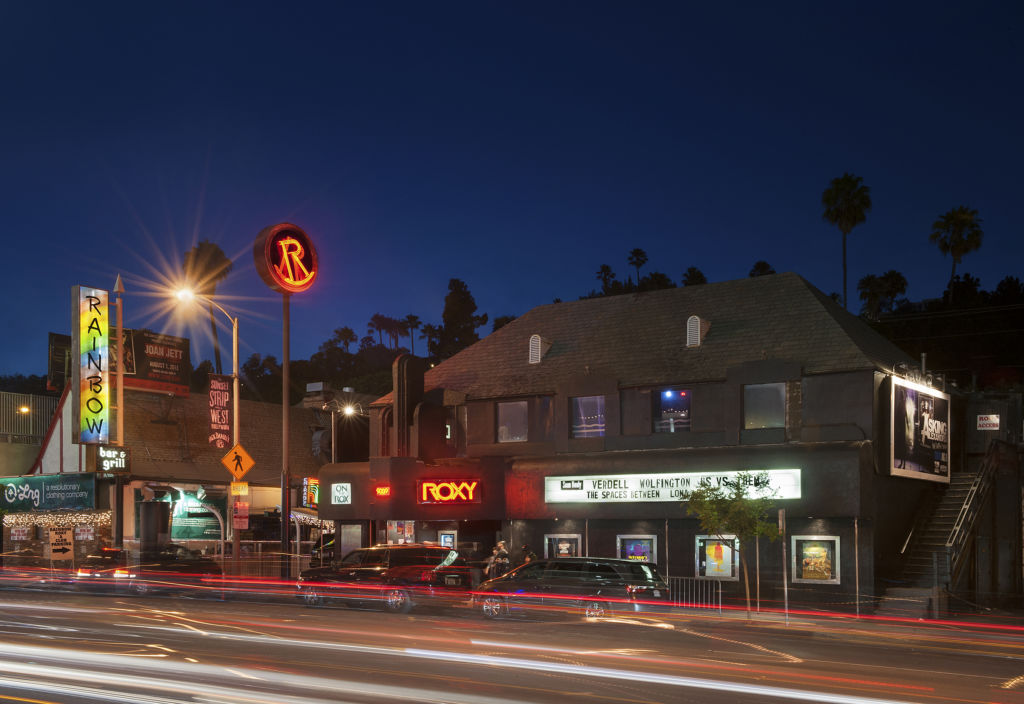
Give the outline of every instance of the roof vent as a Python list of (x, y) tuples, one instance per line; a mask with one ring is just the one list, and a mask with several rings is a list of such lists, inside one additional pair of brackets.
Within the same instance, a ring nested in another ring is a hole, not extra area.
[(702, 319), (695, 315), (691, 315), (687, 321), (687, 327), (686, 348), (695, 348), (700, 347), (710, 327), (710, 322)]
[(539, 334), (535, 334), (530, 337), (529, 344), (529, 364), (539, 364), (543, 356), (550, 348), (552, 343), (543, 339)]

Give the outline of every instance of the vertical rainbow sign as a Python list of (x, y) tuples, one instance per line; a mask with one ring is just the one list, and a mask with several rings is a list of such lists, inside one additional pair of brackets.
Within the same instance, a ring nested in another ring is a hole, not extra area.
[(109, 389), (110, 381), (109, 346), (109, 295), (107, 291), (75, 285), (72, 289), (72, 333), (73, 409), (72, 442), (83, 444), (107, 444), (109, 440), (110, 410)]

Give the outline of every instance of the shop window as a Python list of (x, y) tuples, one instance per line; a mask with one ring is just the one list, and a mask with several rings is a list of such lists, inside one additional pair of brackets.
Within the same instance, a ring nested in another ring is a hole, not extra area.
[(515, 401), (513, 402), (501, 402), (497, 404), (497, 438), (499, 443), (514, 442), (525, 442), (528, 438), (528, 401)]
[(840, 538), (836, 536), (816, 536), (792, 535), (792, 582), (799, 583), (840, 584), (839, 557)]
[(605, 417), (604, 396), (590, 396), (586, 397), (577, 397), (570, 399), (572, 418), (572, 438), (578, 438), (601, 437), (605, 435)]
[(695, 556), (696, 560), (695, 573), (698, 578), (738, 581), (739, 577), (739, 564), (738, 560), (739, 548), (738, 539), (732, 535), (711, 536), (707, 535), (696, 535)]
[(691, 424), (690, 418), (691, 408), (691, 393), (688, 389), (668, 388), (652, 395), (654, 406), (652, 414), (653, 422), (653, 432), (658, 433), (671, 433), (689, 431)]
[(780, 428), (785, 428), (786, 407), (786, 383), (772, 383), (768, 384), (743, 385), (743, 401), (744, 429), (749, 430), (757, 429)]

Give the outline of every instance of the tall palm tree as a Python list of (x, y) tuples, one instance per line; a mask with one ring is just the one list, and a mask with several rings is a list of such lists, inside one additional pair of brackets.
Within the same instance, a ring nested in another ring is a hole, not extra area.
[(378, 336), (378, 343), (383, 347), (383, 336), (387, 329), (388, 325), (388, 318), (382, 314), (375, 312), (368, 323), (367, 333), (370, 337), (376, 332)]
[(984, 234), (980, 226), (982, 221), (978, 216), (978, 211), (964, 206), (959, 206), (942, 215), (932, 226), (933, 231), (929, 238), (932, 243), (936, 244), (942, 253), (950, 255), (952, 259), (952, 265), (950, 281), (950, 298), (952, 299), (952, 285), (957, 266), (965, 255), (980, 248)]
[(639, 288), (640, 282), (640, 270), (643, 265), (647, 263), (648, 257), (645, 251), (640, 248), (635, 248), (629, 253), (628, 264), (636, 268), (637, 272), (637, 278), (636, 283)]
[(842, 234), (843, 306), (847, 309), (847, 265), (846, 246), (847, 236), (856, 225), (865, 222), (867, 213), (872, 206), (869, 187), (863, 184), (862, 178), (845, 172), (842, 177), (833, 178), (829, 186), (822, 194), (823, 219), (839, 228)]
[(184, 254), (183, 269), (186, 281), (199, 294), (207, 299), (214, 346), (216, 373), (223, 374), (221, 356), (212, 300), (216, 293), (217, 284), (224, 280), (232, 269), (232, 262), (217, 244), (202, 240)]
[(415, 331), (421, 326), (421, 321), (419, 317), (413, 314), (408, 314), (403, 321), (403, 328), (406, 334), (410, 339), (410, 353), (415, 357), (414, 346)]

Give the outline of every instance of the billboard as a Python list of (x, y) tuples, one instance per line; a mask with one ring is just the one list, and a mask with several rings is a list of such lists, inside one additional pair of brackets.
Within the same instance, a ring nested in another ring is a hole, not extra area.
[[(158, 333), (143, 329), (123, 329), (124, 357), (124, 384), (126, 389), (133, 389), (168, 393), (184, 397), (188, 397), (191, 369), (189, 339)], [(116, 340), (114, 353), (116, 369)]]
[(210, 374), (209, 399), (208, 397), (210, 420), (208, 443), (220, 449), (225, 449), (233, 445), (232, 430), (232, 411), (233, 403), (232, 399), (233, 379), (230, 375), (224, 375)]
[(926, 386), (897, 377), (892, 377), (891, 392), (891, 412), (890, 475), (947, 483), (950, 481), (949, 448), (950, 428), (950, 399), (949, 395)]

